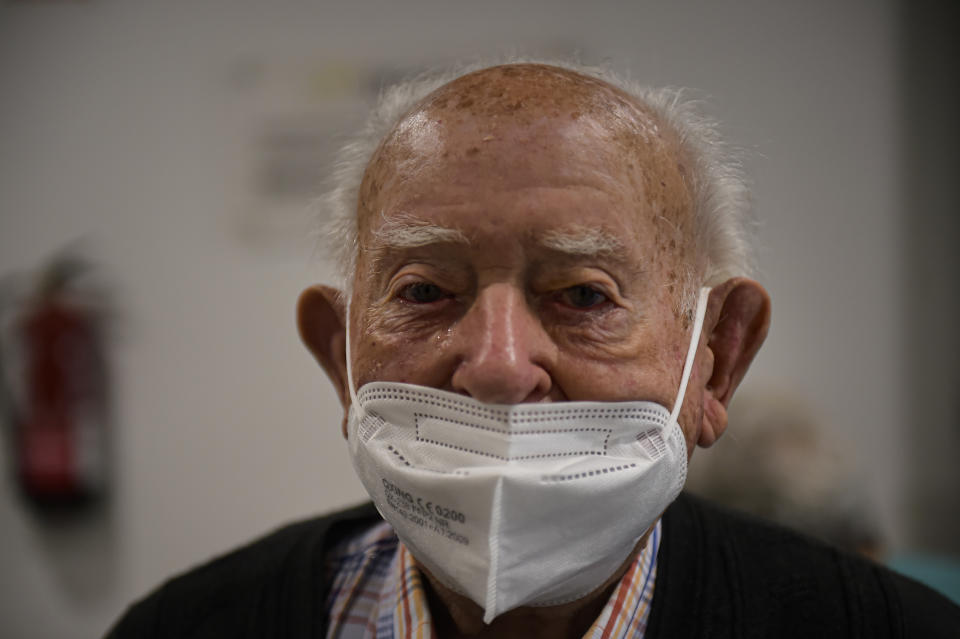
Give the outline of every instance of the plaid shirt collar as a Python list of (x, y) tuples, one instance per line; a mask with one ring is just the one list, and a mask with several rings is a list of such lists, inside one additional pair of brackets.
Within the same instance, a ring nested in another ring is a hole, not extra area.
[[(326, 603), (330, 621), (327, 637), (341, 639), (436, 639), (420, 573), (410, 553), (397, 539), (390, 525), (383, 521), (360, 536), (347, 541), (332, 553), (329, 565), (331, 590)], [(661, 538), (661, 525), (658, 521), (645, 548), (628, 569), (597, 619), (585, 635), (583, 639), (642, 639), (645, 633), (656, 576), (656, 560)]]

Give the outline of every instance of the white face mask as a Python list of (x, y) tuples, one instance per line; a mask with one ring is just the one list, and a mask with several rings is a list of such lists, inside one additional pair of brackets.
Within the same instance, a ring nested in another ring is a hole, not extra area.
[(349, 318), (347, 341), (348, 380), (352, 400), (348, 424), (348, 440), (354, 467), (375, 505), (416, 559), (446, 586), (483, 606), (485, 624), (506, 611), (523, 605), (550, 606), (580, 599), (609, 579), (683, 487), (687, 468), (686, 439), (677, 421), (700, 336), (709, 289), (702, 289), (685, 366), (673, 412), (654, 402), (573, 402), (506, 405), (486, 404), (459, 394), (408, 384), (375, 381), (354, 392), (350, 359)]

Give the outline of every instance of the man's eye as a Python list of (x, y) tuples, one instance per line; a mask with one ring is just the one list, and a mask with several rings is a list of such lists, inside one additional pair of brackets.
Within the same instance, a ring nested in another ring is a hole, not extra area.
[(585, 285), (578, 285), (567, 288), (560, 292), (560, 301), (569, 306), (576, 308), (585, 309), (594, 307), (608, 301), (608, 297), (593, 287)]
[(416, 304), (426, 304), (438, 301), (449, 296), (447, 292), (433, 284), (425, 282), (420, 282), (404, 286), (397, 296), (404, 301)]

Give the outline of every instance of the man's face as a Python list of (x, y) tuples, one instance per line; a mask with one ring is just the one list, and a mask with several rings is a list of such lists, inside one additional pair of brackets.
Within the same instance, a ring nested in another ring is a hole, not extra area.
[[(490, 403), (580, 400), (652, 400), (671, 408), (675, 400), (692, 325), (681, 304), (681, 275), (691, 252), (687, 243), (690, 203), (674, 143), (647, 115), (621, 100), (606, 110), (525, 78), (492, 77), (487, 86), (452, 87), (404, 120), (374, 157), (361, 190), (360, 252), (351, 305), (351, 347), (355, 385), (378, 381), (408, 382), (453, 391)], [(694, 398), (680, 415), (691, 451), (696, 441), (700, 407)]]

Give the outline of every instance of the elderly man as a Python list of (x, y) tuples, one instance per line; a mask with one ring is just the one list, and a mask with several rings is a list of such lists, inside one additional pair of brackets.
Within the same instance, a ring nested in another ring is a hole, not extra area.
[(115, 629), (116, 636), (544, 637), (941, 636), (960, 628), (960, 615), (950, 604), (913, 582), (784, 531), (725, 514), (679, 494), (693, 448), (712, 444), (727, 427), (727, 405), (766, 335), (770, 312), (768, 295), (748, 274), (747, 192), (741, 174), (711, 125), (671, 93), (642, 90), (583, 70), (538, 64), (510, 64), (407, 84), (385, 95), (364, 136), (346, 149), (332, 201), (336, 257), (344, 273), (343, 291), (320, 285), (304, 292), (297, 307), (300, 335), (333, 382), (344, 408), (342, 427), (355, 468), (375, 504), (292, 526), (175, 580), (133, 608)]

